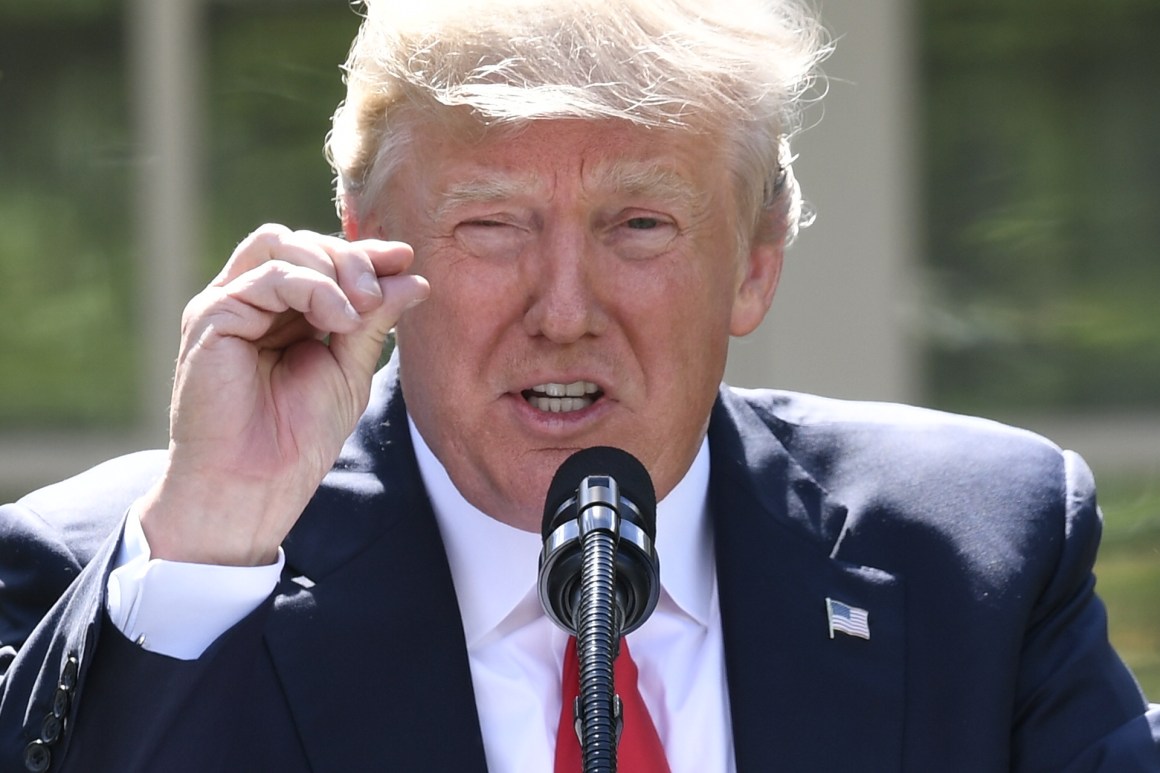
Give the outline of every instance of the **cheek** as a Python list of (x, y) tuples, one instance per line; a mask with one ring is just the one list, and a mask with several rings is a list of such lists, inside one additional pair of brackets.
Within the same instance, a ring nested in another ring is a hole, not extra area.
[(479, 361), (495, 355), (497, 341), (518, 317), (513, 283), (499, 276), (499, 272), (481, 269), (482, 263), (462, 258), (447, 260), (435, 255), (415, 267), (415, 272), (424, 275), (431, 284), (431, 296), (423, 303), (406, 312), (397, 327), (401, 345), (413, 348), (412, 356), (437, 361), (437, 365), (427, 364), (432, 378), (442, 379), (452, 373), (469, 369), (477, 373), (483, 369)]
[(723, 372), (728, 343), (734, 293), (731, 275), (723, 271), (704, 271), (693, 273), (691, 281), (674, 290), (673, 298), (678, 299), (673, 305), (666, 335), (672, 348), (681, 353), (676, 366), (682, 370), (680, 378), (687, 384), (691, 382), (711, 384), (714, 392)]
[(668, 410), (681, 409), (681, 395), (700, 394), (708, 385), (714, 393), (723, 371), (729, 335), (730, 307), (727, 287), (707, 287), (702, 276), (692, 275), (668, 282), (653, 281), (649, 290), (626, 294), (625, 309), (630, 309), (622, 318), (622, 327), (654, 393), (669, 395), (678, 405), (668, 405)]
[[(449, 237), (432, 244), (417, 246), (413, 270), (427, 278), (432, 288), (432, 300), (438, 291), (442, 306), (449, 310), (458, 306), (471, 310), (473, 305), (488, 304), (510, 297), (514, 291), (515, 265), (514, 261), (489, 260), (466, 253)], [(501, 242), (503, 237), (494, 237)]]
[(649, 302), (643, 311), (666, 320), (657, 319), (655, 324), (662, 327), (659, 332), (663, 335), (676, 338), (692, 349), (722, 336), (727, 337), (729, 321), (735, 294), (732, 275), (723, 267), (715, 271), (703, 261), (694, 262), (695, 269), (675, 272), (665, 280), (653, 282), (648, 291)]

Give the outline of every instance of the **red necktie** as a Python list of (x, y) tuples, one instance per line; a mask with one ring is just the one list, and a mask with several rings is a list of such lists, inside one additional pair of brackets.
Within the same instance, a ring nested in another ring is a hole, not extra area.
[[(638, 689), (637, 682), (637, 669), (629, 653), (626, 641), (622, 639), (619, 654), (614, 665), (615, 690), (622, 702), (623, 730), (617, 753), (618, 770), (628, 773), (669, 773), (669, 769), (658, 734)], [(563, 667), (563, 700), (556, 745), (555, 773), (579, 773), (583, 770), (580, 743), (575, 731), (574, 702), (579, 693), (579, 664), (576, 638), (571, 636), (566, 649)]]

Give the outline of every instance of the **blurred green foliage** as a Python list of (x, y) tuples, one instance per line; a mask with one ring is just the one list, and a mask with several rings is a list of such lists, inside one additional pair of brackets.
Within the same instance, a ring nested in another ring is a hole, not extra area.
[[(28, 17), (15, 24), (7, 4), (0, 12), (0, 212), (0, 308), (4, 308), (4, 324), (0, 326), (0, 427), (35, 428), (120, 423), (133, 417), (137, 340), (131, 263), (129, 211), (133, 156), (127, 124), (127, 95), (122, 76), (121, 24), (116, 14), (84, 8), (68, 19)], [(67, 56), (47, 56), (49, 52), (68, 52)]]
[(1154, 701), (1160, 700), (1160, 539), (1160, 482), (1154, 476), (1150, 478), (1135, 476), (1101, 480), (1100, 501), (1105, 517), (1104, 537), (1096, 568), (1097, 590), (1108, 606), (1111, 637), (1122, 657), (1129, 663), (1148, 696)]
[(209, 24), (208, 180), (209, 203), (208, 250), (203, 269), (206, 280), (215, 275), (238, 241), (257, 226), (269, 221), (322, 232), (339, 232), (340, 226), (333, 202), (333, 175), (323, 155), (323, 141), (330, 127), (330, 117), (345, 93), (340, 70), (360, 20), (345, 2), (281, 3), (211, 5)]
[(926, 375), (930, 401), (952, 409), (986, 413), (998, 410), (1153, 409), (1160, 407), (1160, 219), (1160, 145), (1155, 139), (1160, 122), (1160, 4), (1147, 0), (1103, 0), (1099, 3), (990, 0), (922, 1), (923, 92), (929, 305), (921, 334), (927, 342)]

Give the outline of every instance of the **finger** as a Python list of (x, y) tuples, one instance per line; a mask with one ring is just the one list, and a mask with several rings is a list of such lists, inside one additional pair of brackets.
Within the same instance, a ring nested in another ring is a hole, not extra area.
[(289, 228), (279, 224), (267, 223), (254, 231), (238, 244), (225, 265), (211, 283), (211, 285), (220, 287), (225, 285), (247, 272), (256, 268), (264, 263), (276, 258), (284, 241), (292, 232)]
[(430, 287), (425, 278), (415, 275), (401, 274), (396, 276), (384, 277), (379, 280), (384, 300), (383, 304), (371, 313), (363, 315), (364, 325), (356, 333), (331, 336), (331, 352), (351, 383), (357, 383), (359, 379), (369, 377), (379, 360), (387, 335), (405, 311), (426, 299), (430, 293)]
[(213, 284), (221, 287), (269, 261), (282, 261), (311, 268), (335, 280), (359, 312), (374, 310), (382, 300), (378, 276), (400, 273), (410, 265), (413, 255), (409, 246), (400, 243), (375, 240), (347, 241), (341, 238), (308, 231), (291, 231), (282, 225), (268, 224), (261, 227), (241, 242)]
[(336, 270), (336, 280), (357, 310), (363, 313), (373, 311), (383, 299), (379, 278), (399, 274), (410, 266), (413, 259), (413, 252), (408, 244), (375, 240), (364, 240), (349, 242), (338, 237), (313, 235), (316, 245), (328, 255)]
[(379, 282), (384, 300), (385, 317), (390, 320), (389, 328), (394, 326), (404, 311), (416, 305), (429, 297), (431, 290), (430, 285), (424, 276), (408, 274), (380, 278)]
[[(374, 266), (365, 254), (344, 248), (347, 243), (342, 240), (309, 231), (292, 231), (284, 226), (276, 224), (266, 224), (253, 232), (240, 243), (212, 284), (216, 286), (224, 286), (270, 262), (279, 261), (312, 269), (336, 281), (348, 291), (356, 287), (357, 277), (367, 273), (374, 279)], [(363, 282), (363, 288), (377, 297), (380, 292), (374, 282)]]
[(341, 238), (310, 233), (310, 246), (320, 251), (333, 268), (336, 281), (356, 310), (360, 312), (370, 312), (381, 303), (381, 294), (373, 264), (365, 250), (353, 246)]
[(223, 315), (213, 322), (221, 334), (237, 336), (254, 342), (267, 335), (285, 312), (297, 312), (313, 327), (314, 335), (353, 332), (362, 325), (362, 320), (334, 279), (312, 269), (279, 261), (271, 261), (246, 273), (218, 290), (202, 313), (203, 317)]
[(356, 248), (364, 251), (371, 263), (377, 276), (384, 277), (402, 273), (410, 267), (413, 261), (414, 255), (412, 247), (406, 243), (395, 241), (387, 241), (375, 239), (365, 239), (347, 243), (352, 248)]

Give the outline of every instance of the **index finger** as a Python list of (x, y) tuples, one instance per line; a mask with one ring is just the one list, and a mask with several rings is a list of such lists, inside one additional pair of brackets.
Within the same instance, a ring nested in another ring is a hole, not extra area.
[(403, 242), (374, 239), (362, 239), (348, 242), (338, 237), (325, 237), (340, 243), (337, 249), (346, 249), (357, 250), (363, 253), (372, 265), (377, 277), (391, 276), (405, 272), (410, 266), (414, 258), (413, 248), (408, 244)]
[(414, 254), (409, 246), (401, 243), (372, 239), (349, 242), (342, 238), (305, 230), (295, 231), (279, 224), (266, 224), (257, 229), (239, 243), (227, 263), (211, 283), (216, 286), (224, 286), (271, 261), (277, 261), (314, 270), (334, 280), (358, 312), (367, 312), (377, 307), (383, 300), (378, 278), (402, 273), (411, 263)]

